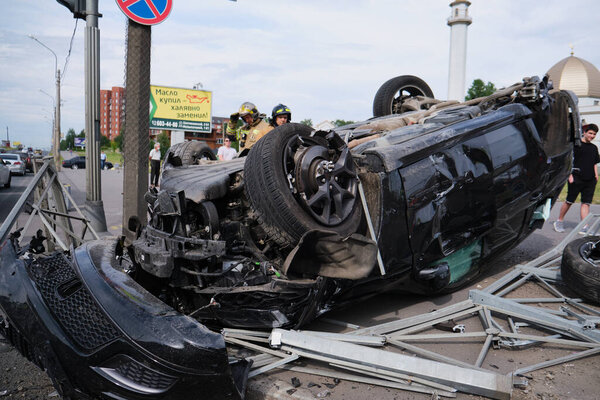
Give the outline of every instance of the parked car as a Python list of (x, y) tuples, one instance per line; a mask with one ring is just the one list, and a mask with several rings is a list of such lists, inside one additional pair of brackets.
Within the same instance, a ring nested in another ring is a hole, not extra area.
[(386, 82), (374, 100), (375, 111), (390, 114), (327, 131), (315, 131), (305, 125), (289, 123), (274, 129), (255, 144), (247, 156), (224, 162), (205, 160), (210, 151), (197, 142), (186, 142), (171, 148), (161, 178), (160, 191), (153, 189), (146, 194), (149, 212), (147, 226), (133, 216), (127, 227), (137, 239), (128, 245), (119, 239), (90, 241), (71, 251), (28, 257), (14, 237), (0, 249), (0, 329), (5, 337), (51, 376), (59, 392), (65, 397), (150, 398), (188, 399), (191, 393), (201, 393), (203, 399), (242, 399), (249, 367), (244, 357), (229, 358), (223, 337), (211, 330), (224, 326), (258, 329), (300, 326), (332, 309), (390, 289), (430, 295), (453, 291), (476, 277), (495, 257), (514, 246), (542, 225), (571, 172), (573, 149), (580, 139), (581, 131), (575, 95), (567, 91), (552, 91), (547, 79), (530, 78), (487, 97), (460, 104), (423, 97), (432, 91), (416, 77), (402, 76)]
[(65, 168), (77, 169), (82, 168), (84, 169), (86, 165), (86, 160), (85, 156), (76, 156), (72, 158), (67, 160), (63, 160), (62, 166)]
[(0, 185), (4, 185), (4, 188), (9, 188), (11, 183), (11, 172), (9, 166), (5, 164), (4, 160), (0, 157)]
[(19, 154), (7, 153), (2, 153), (0, 156), (4, 161), (4, 163), (8, 165), (12, 174), (25, 175), (26, 171), (26, 166), (24, 162)]
[[(85, 169), (86, 167), (86, 157), (84, 156), (77, 156), (68, 160), (64, 160), (62, 164), (64, 168), (78, 169), (80, 168)], [(105, 169), (112, 169), (114, 165), (110, 162), (106, 162), (105, 165)]]

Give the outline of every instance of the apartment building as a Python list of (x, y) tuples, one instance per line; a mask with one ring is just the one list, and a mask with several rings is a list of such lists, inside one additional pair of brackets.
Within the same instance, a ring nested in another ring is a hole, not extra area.
[(120, 133), (122, 124), (124, 123), (124, 111), (125, 103), (124, 88), (120, 87), (112, 87), (111, 90), (100, 90), (100, 133), (112, 140)]

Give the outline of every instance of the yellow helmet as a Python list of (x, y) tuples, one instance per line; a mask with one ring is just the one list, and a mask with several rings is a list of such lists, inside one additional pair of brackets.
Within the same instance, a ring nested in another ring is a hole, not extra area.
[(254, 119), (256, 119), (259, 113), (256, 107), (253, 103), (249, 102), (244, 102), (240, 107), (238, 112), (241, 118), (247, 115), (251, 115)]

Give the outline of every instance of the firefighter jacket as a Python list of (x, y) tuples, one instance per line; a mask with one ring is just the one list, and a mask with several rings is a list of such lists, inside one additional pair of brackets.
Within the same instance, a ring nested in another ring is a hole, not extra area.
[(226, 135), (230, 137), (230, 140), (233, 136), (239, 143), (239, 151), (242, 152), (243, 150), (250, 149), (257, 141), (274, 128), (266, 122), (263, 118), (259, 118), (251, 124), (246, 124), (236, 129), (230, 122), (227, 126), (226, 131)]

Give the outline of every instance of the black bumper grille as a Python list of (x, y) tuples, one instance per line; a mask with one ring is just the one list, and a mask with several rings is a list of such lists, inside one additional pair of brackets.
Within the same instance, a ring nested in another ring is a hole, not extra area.
[(167, 389), (175, 382), (175, 378), (150, 369), (132, 360), (121, 363), (116, 369), (119, 374), (138, 385), (149, 388), (161, 391)]
[(115, 327), (102, 312), (75, 273), (70, 261), (61, 252), (49, 257), (38, 260), (30, 265), (29, 271), (47, 306), (68, 335), (82, 348), (86, 350), (93, 350), (119, 337), (119, 333)]

